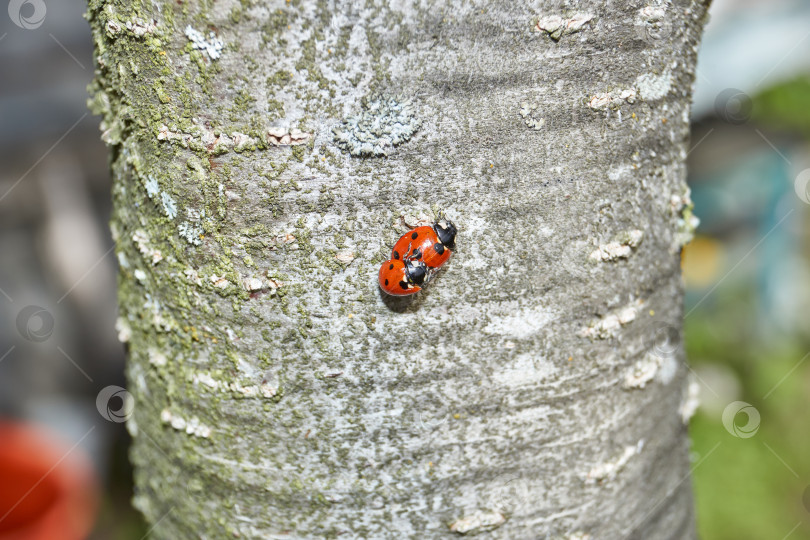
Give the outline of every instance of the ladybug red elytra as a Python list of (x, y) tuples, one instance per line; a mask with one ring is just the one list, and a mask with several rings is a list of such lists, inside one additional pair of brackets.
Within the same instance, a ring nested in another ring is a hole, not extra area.
[(420, 226), (405, 234), (397, 241), (392, 250), (392, 259), (403, 259), (422, 260), (428, 268), (437, 269), (443, 265), (450, 257), (455, 246), (455, 239), (457, 232), (455, 225), (450, 221), (440, 217), (432, 226)]
[(405, 260), (397, 259), (391, 259), (386, 261), (381, 265), (378, 276), (380, 288), (389, 295), (398, 296), (405, 296), (417, 293), (421, 290), (422, 286), (428, 279), (429, 270), (423, 261), (406, 258)]

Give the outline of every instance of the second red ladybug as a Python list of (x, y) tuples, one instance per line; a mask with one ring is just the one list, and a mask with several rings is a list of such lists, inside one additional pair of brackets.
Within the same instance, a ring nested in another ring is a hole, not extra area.
[(392, 250), (392, 259), (403, 259), (422, 260), (429, 269), (438, 269), (449, 259), (455, 246), (455, 239), (457, 232), (455, 225), (450, 221), (440, 217), (432, 226), (420, 226), (405, 234), (397, 241)]

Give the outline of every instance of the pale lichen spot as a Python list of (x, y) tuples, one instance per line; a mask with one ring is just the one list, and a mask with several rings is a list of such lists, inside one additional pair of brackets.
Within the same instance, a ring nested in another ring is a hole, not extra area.
[(165, 366), (167, 364), (168, 360), (166, 356), (163, 352), (159, 350), (151, 347), (148, 351), (148, 355), (149, 363), (154, 366), (159, 367)]
[(209, 278), (214, 287), (221, 289), (226, 288), (231, 285), (231, 282), (223, 276), (211, 275)]
[(583, 27), (593, 19), (593, 15), (586, 13), (576, 13), (572, 16), (567, 18), (557, 15), (544, 16), (539, 19), (535, 26), (536, 31), (547, 33), (552, 40), (559, 41), (562, 36), (575, 33), (581, 31)]
[(700, 223), (700, 219), (694, 215), (693, 211), (694, 205), (691, 199), (691, 193), (688, 187), (683, 195), (673, 194), (670, 200), (670, 208), (673, 214), (677, 216), (677, 227), (674, 244), (671, 251), (676, 253), (694, 238), (694, 232)]
[(188, 206), (186, 209), (186, 215), (187, 221), (182, 222), (178, 227), (178, 234), (190, 244), (197, 246), (201, 245), (201, 239), (203, 234), (202, 221), (205, 217), (205, 209), (201, 212)]
[(155, 197), (159, 192), (159, 186), (158, 182), (152, 175), (148, 175), (143, 181), (147, 194), (150, 199)]
[(172, 220), (176, 217), (177, 213), (177, 207), (176, 203), (173, 198), (164, 191), (161, 195), (161, 205), (165, 215)]
[(672, 86), (672, 75), (668, 70), (663, 73), (658, 75), (654, 74), (644, 74), (639, 76), (635, 81), (635, 85), (641, 98), (646, 101), (654, 101), (663, 98), (670, 90)]
[(529, 308), (518, 309), (508, 314), (500, 315), (492, 314), (491, 321), (483, 330), (485, 333), (498, 335), (515, 339), (528, 339), (535, 335), (553, 319), (552, 313), (542, 307), (538, 307), (533, 309)]
[(133, 416), (131, 416), (126, 419), (125, 426), (129, 435), (133, 438), (137, 438), (139, 431), (138, 426)]
[(591, 540), (591, 535), (582, 531), (578, 531), (573, 533), (566, 535), (565, 540)]
[(635, 320), (638, 313), (642, 306), (642, 302), (638, 300), (607, 314), (601, 318), (592, 322), (589, 326), (583, 329), (580, 333), (583, 337), (589, 337), (593, 339), (607, 339), (617, 335), (619, 329)]
[(260, 279), (253, 277), (243, 278), (243, 284), (245, 289), (250, 292), (259, 291), (262, 289), (262, 282)]
[(634, 104), (638, 96), (636, 88), (618, 88), (605, 92), (597, 93), (589, 97), (586, 105), (593, 110), (597, 111), (614, 110), (620, 109), (623, 104)]
[(219, 380), (207, 372), (199, 372), (192, 375), (192, 383), (203, 385), (209, 389), (219, 392), (227, 393), (238, 398), (260, 398), (269, 399), (275, 397), (278, 393), (279, 382), (276, 380), (270, 381), (264, 380), (259, 384), (244, 384), (239, 381), (233, 381)]
[(246, 291), (251, 292), (267, 291), (268, 292), (273, 293), (284, 284), (280, 281), (272, 278), (266, 272), (260, 276), (250, 276), (242, 279), (242, 284)]
[(179, 143), (182, 147), (205, 152), (210, 154), (217, 155), (233, 151), (240, 153), (254, 151), (262, 147), (272, 146), (276, 147), (301, 145), (307, 143), (312, 137), (312, 133), (307, 133), (295, 128), (280, 127), (276, 126), (264, 127), (259, 126), (260, 139), (237, 131), (225, 133), (199, 125), (195, 125), (189, 128), (187, 132), (175, 131), (165, 124), (158, 127), (157, 140)]
[(164, 310), (160, 302), (149, 294), (146, 294), (146, 301), (144, 302), (142, 307), (144, 311), (151, 315), (151, 323), (157, 330), (164, 331), (174, 331), (177, 327), (177, 323), (171, 316), (168, 311)]
[(312, 133), (307, 133), (294, 128), (290, 129), (278, 127), (271, 127), (266, 130), (267, 140), (268, 143), (274, 146), (292, 146), (304, 144), (312, 137)]
[(455, 521), (449, 525), (450, 531), (463, 535), (471, 534), (475, 534), (492, 530), (502, 525), (506, 520), (504, 515), (497, 511), (477, 510), (469, 515)]
[(117, 259), (120, 267), (126, 269), (130, 268), (130, 264), (127, 257), (125, 252), (121, 251), (117, 251), (116, 254)]
[(403, 232), (403, 233), (420, 226), (430, 225), (435, 220), (428, 212), (421, 212), (417, 214), (405, 212), (402, 212), (392, 224), (393, 227)]
[(627, 370), (624, 375), (623, 386), (627, 389), (639, 389), (643, 388), (654, 379), (658, 379), (662, 383), (667, 384), (672, 381), (677, 370), (677, 361), (673, 350), (666, 348), (660, 350), (656, 349), (645, 354), (646, 355)]
[(545, 124), (545, 119), (541, 117), (539, 118), (535, 117), (534, 112), (539, 106), (535, 104), (531, 104), (527, 102), (522, 102), (519, 110), (519, 114), (523, 120), (526, 126), (534, 130), (541, 130)]
[(612, 181), (617, 181), (621, 179), (632, 172), (632, 166), (626, 163), (615, 166), (608, 170), (608, 178)]
[(187, 420), (175, 413), (173, 413), (168, 409), (164, 409), (161, 413), (161, 419), (162, 423), (170, 425), (175, 430), (184, 432), (190, 435), (203, 438), (209, 438), (212, 432), (211, 428), (205, 425), (196, 416)]
[(203, 230), (199, 224), (186, 221), (182, 223), (178, 226), (178, 235), (183, 238), (190, 244), (197, 246), (201, 245), (201, 235), (203, 234)]
[(336, 253), (335, 259), (344, 264), (350, 264), (354, 260), (355, 256), (354, 252), (350, 250), (341, 250)]
[(368, 99), (360, 113), (345, 120), (333, 129), (334, 140), (336, 145), (355, 157), (371, 157), (388, 155), (393, 148), (411, 139), (421, 126), (421, 121), (416, 117), (414, 108), (410, 101), (399, 101), (389, 95)]
[(655, 357), (648, 356), (639, 361), (625, 374), (624, 383), (625, 388), (644, 388), (647, 382), (652, 380), (658, 368), (658, 363)]
[(613, 480), (618, 474), (627, 464), (633, 456), (640, 454), (644, 446), (644, 441), (642, 438), (636, 445), (626, 446), (622, 454), (616, 458), (607, 462), (594, 466), (583, 478), (586, 484), (601, 484), (605, 482)]
[(209, 32), (208, 39), (200, 32), (188, 25), (185, 29), (185, 35), (191, 42), (194, 49), (200, 50), (212, 60), (219, 59), (224, 48), (224, 42), (213, 32)]
[(146, 21), (142, 19), (137, 18), (130, 21), (122, 22), (112, 19), (108, 20), (105, 29), (108, 35), (112, 37), (124, 30), (126, 30), (136, 37), (142, 37), (148, 34), (154, 33), (157, 29), (157, 23), (153, 20)]
[(694, 376), (690, 374), (683, 398), (678, 411), (680, 417), (684, 425), (688, 424), (691, 418), (697, 410), (700, 404), (699, 394), (700, 386), (698, 382)]
[(515, 355), (514, 359), (508, 360), (501, 365), (500, 369), (496, 370), (492, 375), (493, 380), (504, 386), (516, 388), (534, 385), (542, 381), (550, 380), (557, 371), (555, 364), (539, 355), (528, 353)]
[(147, 233), (143, 229), (138, 229), (132, 234), (132, 239), (138, 250), (153, 266), (157, 264), (164, 259), (161, 251), (151, 247), (150, 244), (150, 239)]
[(198, 272), (194, 268), (189, 267), (184, 270), (184, 274), (189, 281), (199, 286), (203, 285), (202, 284), (202, 280), (199, 276)]
[(116, 321), (115, 328), (117, 332), (117, 337), (120, 343), (126, 343), (130, 341), (132, 335), (132, 331), (128, 321), (122, 317), (118, 317)]
[(636, 229), (620, 232), (611, 242), (600, 245), (598, 249), (594, 251), (589, 255), (589, 259), (593, 261), (614, 261), (628, 258), (632, 253), (640, 244), (643, 238), (643, 231)]

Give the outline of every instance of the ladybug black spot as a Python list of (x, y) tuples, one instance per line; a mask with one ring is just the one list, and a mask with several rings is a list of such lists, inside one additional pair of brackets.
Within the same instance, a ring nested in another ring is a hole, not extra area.
[(392, 264), (389, 265), (389, 270), (393, 270), (394, 269), (394, 265)]
[(400, 281), (400, 283), (399, 284), (402, 289), (407, 290), (408, 288), (408, 283), (404, 281)]
[(418, 235), (418, 234), (419, 233), (416, 232), (412, 233), (411, 237), (413, 240), (417, 239)]
[(399, 260), (400, 256), (398, 252), (397, 251), (393, 251), (393, 257), (395, 260)]
[(444, 245), (440, 243), (436, 242), (433, 247), (437, 254), (442, 255), (445, 249)]
[(385, 279), (385, 285), (388, 286), (389, 284), (389, 280), (387, 279)]

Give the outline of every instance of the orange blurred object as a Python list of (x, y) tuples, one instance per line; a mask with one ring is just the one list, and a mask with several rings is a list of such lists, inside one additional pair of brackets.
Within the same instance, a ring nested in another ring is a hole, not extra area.
[(724, 268), (723, 264), (726, 257), (725, 249), (722, 243), (710, 237), (701, 235), (695, 235), (694, 239), (684, 247), (681, 253), (681, 267), (685, 283), (688, 288), (697, 289), (705, 288), (717, 282), (720, 273)]
[(0, 420), (0, 540), (85, 540), (93, 528), (98, 505), (99, 489), (96, 474), (89, 459), (81, 448), (68, 445), (40, 429), (26, 424)]

